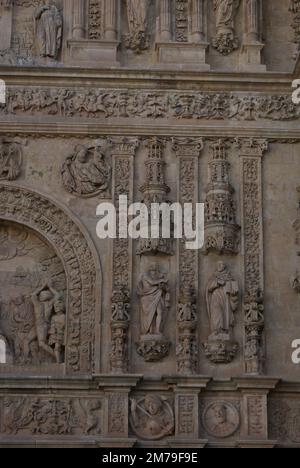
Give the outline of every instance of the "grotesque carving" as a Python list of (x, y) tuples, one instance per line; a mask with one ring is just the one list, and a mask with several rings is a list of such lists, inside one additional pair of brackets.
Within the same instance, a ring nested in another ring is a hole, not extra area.
[(137, 346), (138, 353), (147, 361), (158, 361), (165, 357), (168, 353), (170, 344), (163, 335), (163, 330), (166, 318), (170, 305), (170, 297), (168, 284), (168, 280), (165, 274), (161, 273), (157, 265), (153, 265), (148, 272), (143, 274), (137, 288), (137, 293), (140, 298), (141, 304), (141, 339)]
[(239, 233), (240, 229), (236, 222), (236, 205), (233, 198), (234, 190), (229, 181), (229, 169), (230, 165), (227, 158), (227, 147), (226, 143), (220, 140), (212, 145), (213, 158), (209, 165), (210, 169), (209, 174), (209, 183), (207, 193), (205, 216), (205, 253), (213, 252), (229, 254), (234, 254), (238, 253), (239, 247)]
[[(166, 197), (170, 190), (165, 181), (164, 142), (158, 138), (155, 137), (149, 140), (148, 145), (149, 154), (146, 163), (146, 182), (140, 189), (140, 191), (144, 197), (142, 201), (148, 207), (149, 220), (150, 222), (151, 214), (151, 206), (155, 203), (157, 204), (168, 203)], [(148, 255), (161, 253), (167, 255), (173, 255), (172, 239), (168, 238), (163, 238), (161, 234), (162, 228), (162, 214), (159, 212), (159, 221), (158, 219), (159, 233), (158, 238), (140, 239), (138, 250), (138, 255)]]
[(197, 326), (198, 319), (197, 316), (195, 292), (191, 288), (187, 288), (182, 291), (178, 308), (178, 312), (177, 321), (179, 334), (177, 348), (177, 365), (179, 373), (190, 375), (197, 372), (197, 364), (198, 352), (195, 333)]
[(122, 289), (113, 292), (112, 301), (111, 331), (112, 335), (111, 354), (111, 368), (116, 373), (126, 372), (128, 363), (127, 350), (128, 343), (127, 342), (127, 332), (130, 320), (130, 298), (129, 291)]
[(130, 421), (132, 429), (141, 439), (154, 441), (162, 439), (173, 434), (174, 430), (174, 415), (173, 410), (168, 400), (157, 395), (150, 394), (142, 398), (131, 400), (131, 406)]
[(146, 31), (147, 30), (147, 26), (148, 0), (126, 0), (127, 8), (127, 12), (129, 27), (129, 33), (126, 37), (126, 47), (138, 53), (149, 48), (149, 38)]
[(240, 423), (240, 418), (238, 410), (231, 404), (227, 402), (215, 402), (208, 405), (205, 409), (203, 415), (202, 421), (204, 428), (208, 434), (214, 437), (219, 438), (226, 438), (231, 436), (238, 430)]
[(300, 42), (300, 1), (298, 0), (291, 0), (289, 9), (293, 15), (293, 20), (292, 25), (291, 25), (294, 30), (294, 41), (296, 45), (297, 43), (297, 53), (299, 52)]
[(239, 44), (238, 40), (235, 36), (235, 17), (241, 0), (213, 0), (213, 6), (215, 11), (216, 19), (216, 28), (217, 34), (213, 41), (213, 47), (217, 49), (221, 54), (226, 55), (230, 54), (234, 50), (238, 48)]
[(20, 144), (16, 143), (8, 143), (4, 141), (0, 141), (0, 180), (5, 180), (12, 181), (17, 179), (21, 172), (23, 155), (22, 157), (22, 148)]
[(67, 158), (62, 168), (62, 175), (63, 183), (67, 191), (78, 196), (91, 197), (101, 194), (106, 195), (110, 185), (111, 177), (111, 168), (107, 161), (103, 152), (99, 146), (94, 146), (88, 147), (80, 145), (75, 148), (74, 155)]
[(60, 50), (62, 39), (62, 18), (60, 13), (52, 0), (46, 0), (44, 4), (40, 6), (36, 9), (34, 17), (35, 21), (35, 37), (39, 56), (47, 58), (56, 59)]
[(230, 363), (235, 356), (238, 349), (238, 344), (232, 341), (233, 335), (233, 330), (235, 322), (234, 314), (238, 308), (239, 292), (239, 288), (238, 284), (233, 278), (227, 267), (223, 262), (219, 262), (218, 269), (208, 283), (206, 291), (207, 307), (210, 325), (211, 334), (208, 339), (208, 341), (204, 346), (206, 355), (213, 363)]

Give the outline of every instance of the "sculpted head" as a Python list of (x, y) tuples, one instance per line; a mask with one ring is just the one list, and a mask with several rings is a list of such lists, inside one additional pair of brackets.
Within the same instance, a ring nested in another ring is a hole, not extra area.
[(221, 273), (225, 271), (226, 271), (227, 268), (225, 263), (222, 261), (218, 262), (218, 264), (217, 269), (219, 273)]
[(148, 413), (152, 416), (153, 416), (157, 415), (162, 407), (162, 401), (159, 396), (153, 395), (147, 395), (145, 398), (145, 408)]
[(55, 314), (63, 314), (65, 311), (64, 301), (62, 297), (58, 299), (57, 299), (54, 304), (54, 310)]
[(47, 302), (51, 300), (52, 298), (52, 293), (48, 290), (44, 290), (40, 292), (39, 298), (40, 302)]
[(155, 279), (156, 278), (157, 278), (159, 274), (160, 276), (160, 271), (158, 265), (154, 264), (153, 263), (150, 267), (149, 272), (150, 276)]
[(86, 163), (88, 158), (88, 152), (86, 148), (84, 146), (80, 145), (76, 148), (76, 159), (81, 163)]
[(224, 424), (227, 420), (227, 409), (225, 405), (221, 404), (220, 405), (216, 405), (214, 409), (214, 415), (216, 420), (218, 424)]

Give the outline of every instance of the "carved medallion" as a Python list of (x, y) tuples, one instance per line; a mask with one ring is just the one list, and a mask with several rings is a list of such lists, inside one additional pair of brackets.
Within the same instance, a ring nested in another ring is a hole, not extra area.
[(148, 394), (143, 398), (131, 400), (130, 417), (130, 422), (133, 432), (139, 437), (144, 440), (151, 440), (153, 441), (162, 439), (173, 434), (175, 428), (174, 413), (170, 403), (167, 398), (152, 394)]
[(239, 429), (240, 423), (240, 416), (238, 410), (230, 403), (220, 401), (222, 402), (215, 402), (208, 405), (205, 409), (203, 414), (202, 421), (205, 431), (210, 435), (217, 438), (226, 438), (231, 436)]

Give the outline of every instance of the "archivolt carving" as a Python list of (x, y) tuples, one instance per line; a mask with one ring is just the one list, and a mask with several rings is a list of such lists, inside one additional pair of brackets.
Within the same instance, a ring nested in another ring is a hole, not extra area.
[[(27, 226), (40, 235), (51, 245), (63, 264), (67, 280), (66, 308), (67, 314), (66, 367), (68, 373), (88, 373), (93, 371), (95, 338), (95, 328), (100, 319), (96, 320), (96, 315), (101, 310), (99, 305), (101, 278), (100, 267), (96, 252), (89, 239), (81, 226), (68, 213), (46, 197), (22, 187), (9, 186), (4, 184), (0, 186), (0, 219)], [(22, 246), (21, 239), (16, 245), (15, 254)]]

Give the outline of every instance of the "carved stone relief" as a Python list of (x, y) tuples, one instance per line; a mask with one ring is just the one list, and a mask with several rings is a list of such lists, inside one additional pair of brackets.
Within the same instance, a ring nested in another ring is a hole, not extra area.
[(62, 39), (62, 28), (63, 22), (61, 14), (55, 4), (48, 0), (46, 0), (34, 11), (34, 22), (35, 20), (34, 29), (37, 52), (40, 57), (53, 59), (56, 60), (61, 47)]
[(260, 120), (273, 121), (289, 121), (298, 120), (300, 116), (300, 107), (292, 102), (291, 94), (277, 94), (273, 96), (230, 93), (201, 93), (196, 91), (192, 93), (182, 92), (147, 91), (117, 90), (76, 88), (76, 92), (70, 88), (43, 88), (29, 86), (25, 88), (19, 87), (8, 87), (6, 104), (0, 105), (0, 113), (6, 115), (41, 115), (83, 118), (93, 119), (98, 118), (123, 118), (144, 119), (175, 118), (179, 120), (193, 119), (198, 120), (227, 121), (256, 121)]
[(149, 0), (126, 0), (127, 14), (128, 20), (129, 32), (125, 38), (125, 44), (128, 49), (131, 49), (137, 53), (140, 53), (145, 50), (149, 48), (149, 37), (147, 31), (147, 20), (148, 14)]
[(88, 21), (88, 38), (91, 40), (100, 40), (103, 38), (104, 30), (104, 0), (89, 0)]
[[(18, 365), (35, 365), (64, 362), (65, 336), (65, 321), (66, 323), (64, 292), (66, 288), (66, 279), (63, 265), (53, 250), (26, 228), (2, 222), (0, 226), (1, 247), (0, 252), (1, 302), (1, 328), (6, 338), (12, 357), (12, 364)], [(26, 267), (23, 266), (26, 261)]]
[(219, 262), (217, 270), (208, 283), (206, 290), (207, 307), (211, 334), (208, 339), (208, 342), (204, 344), (205, 353), (208, 359), (217, 364), (231, 362), (234, 358), (239, 348), (238, 344), (233, 341), (233, 333), (235, 322), (234, 313), (237, 311), (239, 303), (239, 286), (229, 271), (227, 267), (223, 262)]
[(62, 167), (62, 178), (65, 189), (72, 194), (84, 197), (91, 197), (99, 195), (104, 198), (109, 196), (111, 181), (111, 168), (104, 150), (100, 145), (88, 146), (78, 145), (75, 149), (73, 154), (67, 158)]
[(131, 427), (134, 433), (143, 440), (151, 440), (153, 441), (162, 439), (173, 434), (175, 427), (174, 414), (172, 406), (168, 399), (155, 394), (149, 394), (144, 397), (131, 399), (130, 420)]
[[(167, 199), (167, 195), (170, 191), (170, 189), (165, 182), (165, 172), (164, 151), (165, 143), (161, 140), (154, 137), (148, 141), (148, 158), (146, 162), (146, 180), (144, 185), (139, 189), (143, 196), (142, 202), (147, 206), (149, 217), (149, 224), (150, 226), (151, 212), (151, 205), (155, 203), (161, 204), (164, 203), (170, 203)], [(146, 239), (141, 238), (139, 241), (139, 246), (137, 252), (138, 255), (154, 255), (159, 254), (170, 255), (174, 255), (173, 247), (172, 234), (170, 239), (162, 237), (162, 215), (160, 212), (158, 221), (159, 233), (157, 240), (153, 236)]]
[(23, 156), (23, 150), (21, 144), (15, 142), (11, 142), (3, 140), (0, 140), (0, 181), (3, 180), (11, 181), (16, 180), (19, 176), (21, 172), (22, 168)]
[(213, 7), (215, 12), (216, 24), (216, 36), (213, 41), (213, 47), (217, 49), (220, 53), (224, 55), (228, 55), (232, 52), (239, 47), (239, 42), (235, 34), (235, 18), (240, 4), (240, 0), (213, 0)]
[[(46, 310), (50, 320), (49, 329), (44, 320), (40, 322), (44, 334), (47, 330), (48, 345), (60, 355), (63, 347), (64, 305), (60, 297), (52, 306), (48, 304), (41, 307), (40, 301), (48, 302), (53, 299), (54, 290), (60, 293), (64, 290), (64, 271), (68, 284), (66, 295), (67, 326), (66, 353), (66, 368), (68, 373), (88, 373), (93, 371), (95, 364), (94, 356), (96, 308), (99, 314), (100, 267), (98, 259), (88, 238), (68, 214), (47, 198), (27, 189), (8, 185), (0, 185), (0, 220), (21, 224), (25, 228), (15, 233), (3, 230), (2, 259), (8, 262), (13, 260), (14, 268), (10, 267), (11, 275), (5, 275), (5, 281), (12, 280), (15, 292), (19, 288), (18, 297), (5, 298), (4, 292), (2, 300), (10, 301), (11, 306), (14, 310), (18, 340), (17, 347), (21, 361), (28, 353), (29, 345), (29, 356), (38, 354), (41, 347), (28, 342), (28, 331), (34, 329), (36, 322), (32, 308), (32, 294), (37, 288), (38, 301), (36, 314)], [(41, 246), (38, 251), (38, 263), (35, 257), (30, 266), (25, 268), (20, 261), (20, 255), (32, 255), (34, 246), (36, 250), (41, 242), (37, 243), (35, 238), (27, 245), (27, 231), (28, 227), (53, 248), (44, 253)], [(60, 282), (45, 285), (44, 281), (53, 277)], [(30, 296), (29, 300), (25, 301), (24, 296)], [(62, 270), (60, 261), (64, 264)], [(6, 310), (8, 315), (8, 306), (5, 306)], [(13, 317), (11, 311), (8, 317)], [(39, 274), (40, 267), (43, 274)], [(46, 359), (53, 358), (49, 355)], [(58, 253), (61, 260), (57, 258)]]
[(165, 337), (163, 333), (170, 305), (169, 281), (166, 274), (162, 273), (157, 265), (153, 265), (148, 272), (142, 275), (137, 288), (137, 293), (140, 299), (141, 308), (140, 312), (141, 328), (141, 337), (139, 343), (137, 343), (137, 353), (144, 358), (146, 362), (152, 362), (159, 361), (168, 355), (170, 347), (170, 343)]
[(289, 9), (293, 15), (293, 20), (291, 25), (294, 31), (294, 41), (297, 45), (297, 52), (299, 51), (300, 43), (300, 1), (298, 0), (290, 0), (290, 5)]
[(209, 165), (209, 182), (207, 190), (205, 217), (205, 244), (204, 248), (206, 253), (215, 252), (222, 254), (237, 254), (239, 250), (240, 236), (240, 228), (236, 222), (236, 203), (234, 199), (234, 190), (229, 181), (229, 171), (230, 165), (228, 161), (227, 153), (228, 147), (226, 142), (220, 140), (212, 145), (213, 157)]
[(219, 401), (208, 404), (204, 409), (202, 417), (202, 423), (205, 430), (209, 435), (218, 438), (227, 438), (231, 436), (239, 429), (240, 423), (240, 415), (238, 409), (232, 404), (228, 402), (222, 401)]
[(269, 403), (269, 425), (270, 437), (281, 442), (300, 443), (300, 404), (299, 400), (285, 399), (277, 399), (273, 398)]
[(30, 436), (59, 436), (82, 435), (89, 436), (102, 434), (103, 429), (103, 418), (102, 409), (103, 405), (100, 400), (92, 399), (88, 400), (82, 399), (65, 399), (38, 397), (7, 397), (2, 400), (2, 416), (1, 433), (7, 435)]

